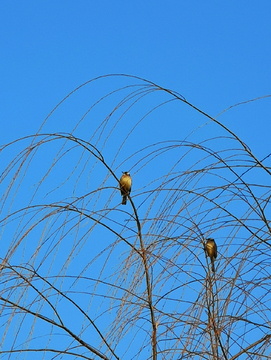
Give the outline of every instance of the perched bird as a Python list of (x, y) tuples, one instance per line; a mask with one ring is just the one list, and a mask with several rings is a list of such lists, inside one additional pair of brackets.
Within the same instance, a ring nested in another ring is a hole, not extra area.
[(123, 174), (120, 179), (119, 184), (120, 182), (120, 188), (121, 194), (123, 198), (122, 199), (122, 205), (126, 205), (127, 199), (127, 195), (129, 195), (131, 191), (131, 186), (132, 182), (131, 177), (129, 173), (130, 172), (123, 172)]
[(212, 271), (215, 272), (214, 260), (217, 258), (217, 246), (213, 238), (210, 238), (206, 239), (205, 249), (207, 253), (210, 258), (212, 265)]

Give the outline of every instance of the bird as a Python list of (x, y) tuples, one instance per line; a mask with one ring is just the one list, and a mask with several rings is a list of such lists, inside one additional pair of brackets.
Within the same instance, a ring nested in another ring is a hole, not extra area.
[(215, 272), (214, 260), (217, 258), (217, 246), (215, 240), (212, 238), (207, 238), (206, 240), (205, 249), (207, 253), (210, 258), (212, 265), (212, 271)]
[(119, 183), (120, 185), (120, 189), (122, 197), (122, 205), (126, 205), (127, 201), (127, 196), (130, 195), (131, 190), (132, 180), (130, 175), (129, 172), (125, 171), (127, 172), (123, 172), (123, 174), (120, 179)]

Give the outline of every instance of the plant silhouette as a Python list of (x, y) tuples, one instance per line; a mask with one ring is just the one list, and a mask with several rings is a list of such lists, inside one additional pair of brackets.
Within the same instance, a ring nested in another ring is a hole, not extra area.
[[(220, 119), (233, 114), (234, 106), (214, 117), (193, 105), (178, 93), (141, 78), (125, 75), (106, 75), (86, 82), (65, 97), (44, 120), (37, 133), (1, 146), (1, 285), (0, 289), (1, 329), (1, 355), (9, 359), (28, 358), (34, 355), (36, 359), (74, 358), (83, 359), (267, 359), (270, 355), (270, 303), (271, 299), (270, 220), (270, 152), (259, 159), (245, 142)], [(133, 180), (133, 192), (127, 195), (127, 206), (121, 206), (119, 179), (128, 168)], [(218, 246), (215, 273), (204, 249), (206, 238), (214, 237)], [(234, 105), (241, 107), (271, 99), (267, 96)]]

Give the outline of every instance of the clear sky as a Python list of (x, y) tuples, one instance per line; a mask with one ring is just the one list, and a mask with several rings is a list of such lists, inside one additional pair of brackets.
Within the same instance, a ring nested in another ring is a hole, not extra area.
[[(207, 1), (91, 1), (83, 0), (37, 1), (5, 0), (0, 2), (0, 82), (1, 124), (0, 145), (30, 134), (35, 134), (48, 114), (63, 98), (78, 86), (97, 76), (112, 74), (126, 74), (138, 76), (179, 93), (188, 101), (214, 118), (229, 106), (260, 97), (267, 96), (260, 100), (233, 108), (220, 116), (219, 120), (242, 138), (260, 159), (270, 154), (270, 125), (271, 85), (271, 2), (267, 0), (255, 1), (247, 0)], [(183, 140), (192, 130), (205, 124), (208, 120), (182, 104), (174, 104), (161, 109), (158, 116), (151, 120), (139, 136), (131, 137), (129, 155), (149, 142), (164, 140)], [(98, 81), (87, 90), (74, 96), (73, 100), (62, 105), (45, 130), (70, 132), (94, 101), (114, 88), (122, 86), (126, 80), (115, 78), (113, 83)], [(86, 140), (90, 139), (92, 131), (100, 124), (83, 121), (78, 128), (78, 135)], [(155, 105), (143, 101), (144, 111), (136, 107), (130, 112), (137, 120)], [(211, 126), (202, 129), (201, 136), (214, 137), (221, 134), (221, 128)], [(117, 152), (121, 143), (113, 143), (104, 150), (109, 160), (113, 161), (112, 153)], [(125, 163), (136, 172), (141, 171), (133, 158)], [(138, 176), (135, 188), (143, 190), (145, 178)], [(171, 166), (166, 160), (153, 166), (154, 170)], [(119, 176), (123, 169), (120, 164), (126, 157), (122, 154), (116, 165)], [(125, 139), (127, 128), (119, 128), (121, 139)], [(44, 156), (44, 163), (38, 165), (42, 168), (50, 154), (50, 149)], [(55, 193), (50, 194), (50, 186), (46, 190), (50, 199), (54, 199)], [(24, 204), (24, 197), (20, 197), (19, 204)], [(33, 171), (33, 184), (37, 180)]]
[[(124, 73), (140, 76), (163, 86), (179, 92), (189, 101), (214, 116), (225, 108), (236, 103), (270, 93), (270, 62), (271, 58), (270, 39), (271, 28), (270, 19), (271, 5), (269, 1), (228, 1), (224, 2), (210, 1), (141, 1), (137, 2), (111, 1), (65, 1), (56, 2), (22, 1), (2, 1), (0, 5), (0, 75), (1, 115), (2, 119), (1, 142), (36, 130), (40, 122), (61, 99), (77, 86), (96, 76), (111, 73)], [(270, 123), (262, 113), (253, 132), (261, 131)], [(244, 127), (245, 119), (235, 118), (233, 126)], [(248, 120), (251, 128), (255, 125), (256, 118)], [(266, 106), (270, 106), (269, 101), (265, 101)]]

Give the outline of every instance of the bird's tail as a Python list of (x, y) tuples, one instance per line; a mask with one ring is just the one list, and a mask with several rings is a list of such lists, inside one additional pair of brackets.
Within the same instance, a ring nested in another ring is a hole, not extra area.
[(212, 272), (215, 272), (215, 268), (214, 261), (212, 258)]
[(127, 201), (127, 197), (125, 194), (122, 198), (122, 205), (126, 205)]

